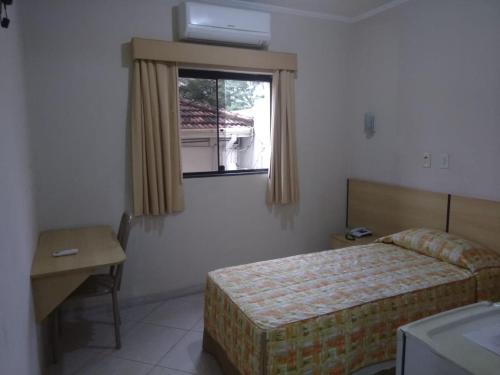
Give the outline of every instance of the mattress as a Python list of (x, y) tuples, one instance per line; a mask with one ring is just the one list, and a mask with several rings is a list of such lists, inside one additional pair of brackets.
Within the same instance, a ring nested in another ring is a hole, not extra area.
[[(466, 269), (393, 245), (375, 243), (370, 245), (331, 250), (221, 269), (209, 273), (206, 286), (204, 318), (206, 335), (217, 344), (234, 369), (241, 374), (346, 374), (368, 365), (395, 358), (397, 327), (420, 318), (477, 301), (476, 276)], [(486, 274), (481, 278), (483, 294), (487, 294), (491, 288), (490, 281), (499, 275)]]

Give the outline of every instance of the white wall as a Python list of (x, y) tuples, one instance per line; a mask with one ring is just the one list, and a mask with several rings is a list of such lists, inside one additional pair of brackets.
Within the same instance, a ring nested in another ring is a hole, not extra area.
[[(123, 297), (178, 293), (202, 286), (207, 270), (225, 266), (327, 248), (329, 233), (344, 226), (345, 178), (349, 175), (441, 191), (500, 199), (500, 174), (496, 163), (500, 157), (500, 69), (500, 2), (493, 0), (413, 0), (376, 17), (351, 25), (273, 13), (273, 37), (271, 49), (298, 53), (299, 65), (297, 84), (297, 122), (301, 200), (299, 208), (269, 211), (264, 204), (265, 175), (225, 177), (185, 180), (187, 211), (171, 217), (140, 221), (132, 231), (125, 275)], [(117, 223), (121, 211), (129, 206), (128, 117), (129, 70), (125, 44), (134, 36), (171, 40), (171, 8), (175, 0), (77, 2), (28, 0), (24, 16), (27, 95), (26, 107), (20, 37), (15, 7), (10, 11), (14, 22), (8, 31), (1, 30), (0, 131), (0, 201), (3, 213), (0, 228), (0, 295), (3, 302), (0, 312), (0, 373), (38, 373), (37, 331), (32, 314), (29, 274), (37, 230), (32, 195), (26, 122), (31, 131), (37, 217), (41, 229), (102, 223)], [(377, 134), (369, 141), (363, 136), (362, 121), (365, 110), (376, 114)], [(437, 156), (442, 152), (450, 153), (450, 170), (436, 168)], [(432, 169), (421, 169), (422, 152), (433, 152), (434, 162)]]
[[(327, 248), (329, 232), (343, 228), (347, 168), (344, 155), (347, 151), (344, 106), (342, 93), (345, 88), (345, 25), (310, 18), (273, 14), (271, 50), (297, 52), (299, 61), (297, 88), (297, 123), (301, 201), (297, 211), (286, 209), (270, 212), (265, 205), (266, 175), (185, 179), (186, 211), (171, 217), (142, 221), (132, 229), (122, 297), (180, 292), (199, 287), (204, 283), (207, 271), (221, 267)], [(59, 1), (31, 1), (26, 48), (30, 55), (28, 70), (30, 118), (35, 166), (38, 216), (41, 229), (102, 223), (117, 223), (121, 211), (129, 205), (128, 116), (129, 67), (122, 55), (122, 45), (135, 36), (171, 40), (171, 0), (72, 2)]]
[(0, 44), (1, 48), (0, 67), (0, 209), (0, 374), (39, 374), (39, 360), (38, 333), (33, 314), (30, 280), (31, 261), (36, 242), (36, 228), (30, 165), (29, 159), (23, 67), (22, 46), (20, 27), (21, 20), (17, 15), (18, 6), (9, 7), (9, 14), (11, 25), (8, 30), (0, 29)]
[[(349, 111), (351, 118), (349, 122), (352, 151), (350, 170), (352, 176), (440, 191), (500, 200), (500, 87), (500, 2), (496, 0), (412, 0), (387, 12), (351, 26), (349, 33)], [(363, 134), (363, 113), (371, 110), (376, 116), (376, 135), (368, 141)], [(440, 153), (450, 153), (450, 169), (439, 169), (438, 161)], [(433, 164), (431, 169), (421, 168), (423, 152), (432, 152)]]
[[(346, 179), (348, 175), (440, 191), (500, 199), (500, 176), (495, 165), (500, 156), (500, 107), (497, 99), (500, 95), (499, 2), (492, 0), (411, 0), (404, 4), (367, 20), (351, 25), (273, 13), (271, 49), (298, 53), (299, 60), (297, 87), (297, 121), (301, 202), (297, 210), (283, 209), (271, 213), (264, 204), (265, 175), (225, 177), (185, 180), (186, 212), (170, 217), (140, 221), (131, 235), (123, 296), (130, 297), (180, 292), (201, 286), (208, 270), (224, 266), (326, 248), (329, 233), (343, 229)], [(171, 10), (176, 0), (125, 1), (71, 2), (59, 1), (30, 1), (27, 21), (28, 29), (26, 43), (30, 125), (32, 132), (38, 218), (42, 228), (117, 222), (121, 211), (129, 206), (128, 117), (129, 65), (124, 45), (134, 36), (172, 40)], [(374, 138), (367, 140), (361, 130), (365, 110), (375, 112), (377, 129)], [(437, 169), (438, 156), (446, 152), (450, 154), (450, 170)], [(431, 152), (434, 156), (432, 169), (421, 169), (423, 152)]]

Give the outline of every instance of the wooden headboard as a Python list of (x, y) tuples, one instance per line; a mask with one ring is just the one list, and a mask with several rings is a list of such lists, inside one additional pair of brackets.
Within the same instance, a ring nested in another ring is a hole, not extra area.
[(372, 230), (375, 234), (382, 235), (393, 233), (410, 228), (419, 227), (433, 228), (449, 232), (479, 243), (500, 253), (500, 202), (432, 192), (375, 182), (352, 179), (348, 179), (347, 226), (351, 228), (362, 226), (367, 227)]
[(349, 228), (361, 226), (367, 227), (377, 234), (381, 235), (388, 234), (415, 227), (423, 227), (439, 229), (445, 231), (447, 227), (448, 194), (431, 192), (415, 189), (354, 179), (348, 179), (347, 224)]
[(450, 201), (449, 232), (477, 242), (487, 247), (500, 252), (500, 202), (458, 196), (452, 195)]

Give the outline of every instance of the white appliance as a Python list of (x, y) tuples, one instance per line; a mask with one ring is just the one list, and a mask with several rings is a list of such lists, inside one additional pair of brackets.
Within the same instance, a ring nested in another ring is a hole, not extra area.
[(187, 1), (178, 6), (178, 15), (179, 37), (183, 40), (192, 40), (216, 42), (258, 47), (264, 47), (268, 45), (271, 37), (271, 18), (270, 14), (257, 11), (240, 9)]
[(400, 327), (397, 334), (397, 358), (396, 363), (397, 375), (496, 375), (500, 374), (500, 303), (481, 302), (438, 314)]

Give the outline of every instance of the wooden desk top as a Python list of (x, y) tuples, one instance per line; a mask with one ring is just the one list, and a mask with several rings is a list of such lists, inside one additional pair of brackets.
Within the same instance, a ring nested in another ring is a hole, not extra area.
[[(93, 227), (68, 229), (62, 229), (45, 231), (40, 234), (37, 250), (35, 254), (32, 266), (31, 275), (33, 279), (46, 277), (64, 273), (78, 271), (116, 264), (124, 262), (126, 257), (111, 227), (109, 226), (97, 226)], [(79, 249), (79, 254), (60, 257), (53, 257), (52, 253), (57, 250), (67, 249), (74, 248)]]

